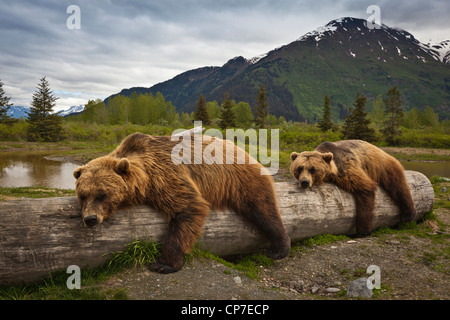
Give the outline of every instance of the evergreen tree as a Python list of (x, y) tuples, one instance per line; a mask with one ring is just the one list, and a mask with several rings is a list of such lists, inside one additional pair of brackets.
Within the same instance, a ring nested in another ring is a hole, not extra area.
[(12, 105), (9, 101), (10, 101), (10, 97), (6, 97), (3, 88), (3, 83), (0, 79), (0, 123), (9, 123), (13, 120), (7, 115), (7, 113), (9, 109)]
[(397, 89), (397, 85), (387, 91), (385, 102), (386, 107), (385, 112), (386, 119), (384, 122), (384, 126), (382, 132), (384, 136), (386, 141), (390, 144), (396, 144), (397, 140), (401, 133), (399, 128), (400, 126), (400, 121), (402, 120), (403, 114), (401, 95), (400, 91)]
[(367, 98), (363, 95), (361, 96), (358, 92), (354, 105), (355, 109), (351, 109), (349, 115), (345, 119), (343, 127), (343, 133), (346, 139), (359, 139), (364, 140), (369, 142), (374, 140), (375, 136), (374, 130), (370, 126), (370, 121), (367, 117), (367, 113), (364, 108), (367, 101)]
[(32, 106), (29, 112), (27, 112), (28, 116), (27, 121), (29, 124), (27, 135), (29, 141), (36, 141), (40, 140), (45, 142), (62, 140), (63, 136), (62, 121), (62, 117), (53, 111), (55, 105), (55, 101), (59, 98), (54, 97), (49, 87), (49, 84), (45, 77), (41, 78), (36, 91), (33, 95)]
[(329, 130), (334, 128), (334, 125), (331, 119), (331, 109), (330, 105), (331, 101), (327, 93), (324, 98), (324, 102), (323, 115), (321, 119), (319, 119), (318, 123), (318, 127), (320, 128), (322, 132), (325, 132)]
[(210, 119), (207, 111), (206, 104), (203, 94), (201, 94), (197, 103), (196, 108), (194, 112), (194, 120), (198, 121), (202, 121), (202, 125), (209, 125), (210, 123)]
[(265, 120), (268, 114), (268, 108), (266, 100), (266, 93), (264, 85), (265, 84), (261, 84), (257, 98), (257, 103), (256, 116), (255, 123), (257, 128), (264, 128), (265, 124)]
[(234, 103), (230, 100), (230, 96), (228, 92), (227, 91), (224, 102), (222, 104), (221, 117), (219, 125), (222, 129), (231, 128), (236, 126), (236, 117), (234, 112), (233, 109)]

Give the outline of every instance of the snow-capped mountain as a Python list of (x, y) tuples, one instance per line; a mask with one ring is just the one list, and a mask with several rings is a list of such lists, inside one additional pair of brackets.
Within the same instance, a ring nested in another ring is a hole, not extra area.
[(61, 111), (58, 113), (62, 116), (66, 116), (71, 114), (78, 113), (82, 112), (84, 109), (84, 105), (80, 105), (76, 106), (71, 106), (69, 109)]
[[(378, 50), (388, 53), (389, 47), (385, 41), (383, 46), (383, 39), (387, 39), (390, 45), (394, 44), (395, 48), (396, 53), (405, 60), (413, 58), (426, 63), (430, 57), (438, 61), (446, 63), (450, 63), (450, 40), (443, 41), (438, 44), (425, 44), (416, 39), (411, 33), (399, 28), (392, 28), (384, 24), (380, 25), (368, 26), (367, 20), (347, 17), (330, 21), (327, 25), (318, 28), (300, 37), (297, 41), (316, 41), (316, 46), (320, 46), (319, 40), (329, 38), (347, 38), (346, 41), (339, 39), (340, 45), (349, 44), (351, 45), (347, 53), (355, 59), (356, 55), (351, 49), (352, 42), (358, 45), (361, 40), (366, 40), (367, 47), (372, 47), (372, 52), (374, 52), (373, 46), (379, 46)], [(395, 45), (396, 41), (400, 45)], [(403, 50), (399, 47), (403, 46)]]
[(301, 120), (316, 121), (321, 115), (324, 95), (328, 93), (334, 106), (335, 117), (343, 118), (358, 92), (368, 97), (368, 107), (378, 95), (383, 95), (396, 84), (402, 93), (402, 100), (406, 110), (415, 107), (422, 110), (429, 104), (442, 119), (450, 118), (450, 64), (449, 49), (450, 41), (445, 41), (436, 45), (424, 44), (407, 31), (385, 25), (369, 26), (365, 19), (346, 17), (330, 21), (325, 25), (307, 33), (293, 42), (253, 58), (235, 57), (220, 67), (205, 67), (187, 71), (178, 75), (172, 79), (157, 84), (149, 88), (137, 87), (122, 90), (120, 94), (128, 96), (135, 92), (139, 94), (160, 92), (177, 107), (177, 111), (192, 112), (201, 93), (207, 101), (222, 101), (227, 91), (235, 101), (246, 101), (252, 106), (256, 105), (256, 94), (261, 84), (265, 85), (270, 113), (291, 120)]
[[(29, 107), (22, 106), (18, 106), (12, 105), (9, 109), (7, 113), (10, 117), (18, 119), (23, 118), (27, 118), (28, 116), (27, 112), (29, 111)], [(69, 109), (61, 111), (58, 113), (62, 116), (66, 116), (71, 114), (78, 113), (82, 112), (84, 109), (84, 105), (81, 105), (77, 106), (71, 106)]]
[(26, 112), (29, 111), (29, 107), (19, 106), (12, 105), (8, 110), (7, 115), (13, 118), (19, 119), (21, 118), (25, 118), (28, 116)]

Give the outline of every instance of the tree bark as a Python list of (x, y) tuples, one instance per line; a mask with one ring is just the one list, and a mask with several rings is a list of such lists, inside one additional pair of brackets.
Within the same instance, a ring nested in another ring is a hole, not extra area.
[[(110, 253), (123, 250), (125, 245), (137, 239), (149, 239), (160, 242), (167, 232), (167, 219), (159, 213), (145, 206), (141, 206), (119, 211), (115, 213), (101, 224), (92, 228), (85, 228), (81, 222), (80, 209), (75, 196), (61, 198), (33, 199), (0, 202), (0, 284), (8, 284), (33, 281), (47, 276), (54, 271), (64, 269), (71, 265), (82, 267), (93, 267), (101, 265), (109, 259)], [(353, 197), (330, 183), (307, 190), (302, 190), (293, 182), (275, 183), (280, 211), (287, 231), (293, 242), (320, 234), (340, 234), (351, 235), (355, 233), (354, 217), (355, 209)], [(248, 225), (244, 225), (241, 218), (229, 210), (211, 212), (200, 238), (201, 247), (221, 256), (250, 252), (263, 248), (268, 244), (265, 238)], [(405, 171), (417, 212), (416, 220), (432, 209), (434, 201), (434, 192), (430, 182), (422, 173), (411, 171)], [(396, 225), (399, 221), (397, 207), (383, 190), (379, 189), (376, 196), (375, 227)]]

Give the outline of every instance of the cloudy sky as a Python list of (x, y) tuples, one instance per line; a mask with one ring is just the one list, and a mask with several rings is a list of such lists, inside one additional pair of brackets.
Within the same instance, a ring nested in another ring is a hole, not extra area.
[[(450, 38), (450, 0), (407, 0), (396, 1), (334, 0), (275, 0), (261, 1), (239, 0), (202, 0), (194, 1), (172, 0), (143, 1), (119, 0), (0, 0), (0, 78), (4, 83), (6, 94), (15, 105), (30, 105), (32, 95), (41, 77), (46, 76), (55, 95), (59, 98), (56, 109), (61, 110), (74, 105), (85, 104), (89, 99), (104, 98), (125, 88), (136, 86), (148, 87), (171, 78), (184, 71), (205, 66), (221, 66), (233, 57), (241, 55), (248, 59), (294, 41), (304, 34), (337, 18), (349, 16), (367, 19), (372, 15), (366, 11), (369, 5), (379, 5), (382, 24), (407, 30), (422, 42), (438, 42)], [(72, 5), (78, 6), (79, 12), (67, 9)]]

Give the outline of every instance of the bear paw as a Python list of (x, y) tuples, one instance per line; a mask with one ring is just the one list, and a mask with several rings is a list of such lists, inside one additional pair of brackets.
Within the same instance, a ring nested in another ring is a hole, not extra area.
[(276, 260), (282, 259), (286, 257), (289, 254), (291, 246), (290, 244), (290, 240), (285, 240), (285, 241), (276, 245), (272, 245), (269, 249), (269, 250), (268, 254), (271, 259)]
[(180, 270), (182, 266), (178, 267), (171, 266), (163, 263), (157, 259), (155, 262), (150, 265), (149, 269), (152, 271), (164, 274), (172, 273), (176, 272)]

